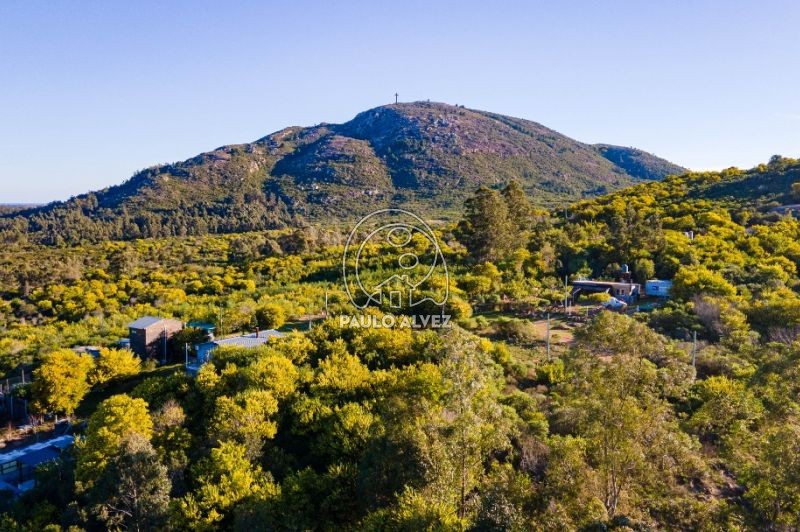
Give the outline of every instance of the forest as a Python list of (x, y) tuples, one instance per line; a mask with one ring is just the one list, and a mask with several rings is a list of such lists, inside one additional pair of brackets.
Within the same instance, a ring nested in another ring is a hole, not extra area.
[[(37, 469), (35, 487), (18, 497), (0, 496), (0, 530), (797, 530), (800, 520), (800, 224), (792, 206), (800, 202), (800, 161), (777, 157), (758, 167), (673, 176), (545, 211), (515, 182), (480, 188), (466, 201), (460, 221), (432, 223), (450, 274), (426, 278), (422, 291), (448, 286), (450, 296), (441, 311), (453, 317), (447, 329), (345, 328), (336, 317), (354, 312), (340, 278), (346, 232), (334, 226), (271, 227), (268, 223), (197, 234), (156, 230), (133, 240), (58, 238), (44, 244), (26, 239), (24, 227), (5, 227), (0, 252), (0, 366), (4, 379), (31, 376), (9, 392), (27, 405), (32, 430), (45, 436), (67, 420), (76, 444)], [(276, 327), (287, 334), (255, 349), (220, 347), (194, 377), (184, 370), (184, 346), (197, 344), (201, 332), (187, 327), (172, 341), (168, 360), (141, 360), (118, 345), (131, 321), (146, 314), (215, 324), (217, 337)], [(613, 280), (626, 264), (637, 283), (656, 278), (672, 281), (671, 297), (632, 305), (623, 313), (601, 309), (602, 296), (563, 309), (569, 282), (579, 279)], [(377, 244), (366, 247), (362, 265), (368, 275), (385, 276), (397, 266), (390, 248)], [(391, 307), (388, 303), (365, 310), (369, 315), (414, 314), (419, 309)], [(9, 446), (19, 434), (10, 422), (2, 437)], [(97, 357), (74, 350), (75, 346), (99, 346)]]

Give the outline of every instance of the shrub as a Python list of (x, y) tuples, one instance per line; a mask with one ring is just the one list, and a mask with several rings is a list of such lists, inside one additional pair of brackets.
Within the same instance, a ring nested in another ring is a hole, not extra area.
[(531, 343), (538, 340), (539, 336), (533, 323), (527, 320), (515, 319), (502, 320), (497, 322), (497, 334), (500, 338), (513, 343)]
[(593, 303), (603, 303), (609, 300), (612, 297), (606, 292), (598, 292), (596, 293), (591, 293), (586, 296), (586, 300)]
[(256, 320), (260, 328), (271, 329), (275, 329), (280, 327), (286, 322), (286, 313), (283, 307), (274, 303), (268, 303), (256, 309)]

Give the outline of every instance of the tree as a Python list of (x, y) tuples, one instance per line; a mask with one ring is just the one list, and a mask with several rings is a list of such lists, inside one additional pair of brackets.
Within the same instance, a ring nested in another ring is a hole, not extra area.
[(490, 260), (495, 261), (503, 259), (511, 250), (514, 244), (513, 233), (514, 229), (509, 218), (508, 208), (502, 196), (496, 191), (482, 186), (476, 192), (465, 204), (466, 211), (464, 219), (460, 222), (458, 227), (459, 239), (467, 248), (474, 259), (479, 262)]
[(125, 349), (120, 349), (102, 348), (96, 361), (94, 369), (89, 377), (89, 381), (93, 384), (105, 384), (115, 379), (133, 376), (138, 374), (140, 370), (141, 360), (131, 350)]
[(286, 317), (286, 313), (284, 309), (281, 305), (274, 303), (268, 303), (261, 306), (256, 310), (255, 316), (259, 327), (267, 329), (276, 329), (280, 327), (285, 323)]
[(148, 405), (143, 399), (135, 398), (119, 393), (103, 401), (89, 419), (84, 439), (76, 444), (77, 458), (76, 479), (85, 487), (89, 487), (95, 481), (118, 451), (123, 440), (136, 432), (148, 439), (152, 436), (153, 424), (148, 412)]
[(278, 402), (270, 392), (262, 390), (250, 389), (238, 394), (234, 397), (222, 396), (216, 399), (215, 413), (210, 426), (211, 433), (216, 439), (240, 442), (244, 447), (248, 458), (253, 459), (257, 458), (266, 439), (273, 438), (277, 430), (277, 425), (270, 417), (278, 412)]
[(132, 433), (123, 440), (118, 454), (113, 457), (94, 485), (91, 496), (94, 514), (110, 529), (120, 528), (138, 530), (160, 530), (165, 521), (170, 497), (171, 484), (167, 474), (167, 468), (159, 462), (157, 454), (145, 436), (137, 433)]
[(533, 215), (534, 211), (520, 183), (516, 180), (512, 180), (502, 191), (502, 195), (506, 205), (510, 224), (513, 228), (510, 240), (510, 245), (512, 249), (523, 247), (527, 244), (533, 223)]
[(746, 488), (745, 497), (755, 508), (766, 523), (768, 529), (796, 529), (800, 523), (800, 426), (793, 422), (769, 427), (762, 433), (756, 434), (755, 456), (742, 469), (741, 479)]
[(696, 385), (696, 394), (703, 404), (693, 413), (688, 424), (703, 436), (709, 438), (720, 439), (732, 433), (737, 433), (755, 421), (762, 412), (762, 404), (741, 382), (732, 380), (724, 376), (712, 376)]
[(800, 182), (796, 182), (792, 184), (791, 189), (791, 196), (793, 200), (798, 201), (800, 202)]
[(655, 274), (655, 264), (651, 259), (645, 258), (639, 258), (634, 261), (633, 268), (636, 278), (639, 283), (643, 283), (647, 280), (653, 278)]
[(161, 461), (167, 468), (173, 484), (177, 489), (182, 488), (184, 471), (189, 462), (188, 455), (191, 445), (191, 435), (187, 428), (183, 426), (186, 420), (186, 416), (181, 406), (173, 399), (169, 399), (152, 415), (154, 428), (153, 445)]
[(265, 496), (276, 492), (275, 486), (263, 472), (260, 466), (254, 466), (246, 457), (246, 448), (242, 445), (231, 442), (222, 442), (219, 447), (211, 449), (209, 456), (198, 463), (194, 472), (196, 489), (177, 504), (182, 521), (177, 528), (207, 529), (224, 528), (223, 524), (232, 517), (230, 511), (238, 503), (247, 497)]
[(45, 356), (41, 365), (33, 373), (33, 380), (31, 387), (34, 408), (41, 412), (62, 413), (70, 417), (90, 389), (88, 378), (94, 365), (93, 358), (89, 355), (76, 353), (68, 349), (62, 349)]
[(723, 277), (722, 275), (703, 266), (689, 266), (680, 268), (675, 277), (671, 291), (672, 295), (679, 299), (689, 299), (695, 295), (705, 294), (718, 295), (728, 297), (732, 296), (736, 294), (736, 288)]
[(433, 465), (429, 477), (430, 483), (426, 488), (426, 495), (444, 504), (454, 504), (459, 519), (466, 519), (469, 511), (468, 496), (477, 486), (485, 473), (484, 466), (487, 457), (507, 450), (510, 446), (509, 437), (511, 430), (509, 418), (503, 416), (503, 409), (497, 400), (496, 378), (498, 369), (491, 360), (490, 355), (482, 350), (477, 343), (476, 338), (459, 329), (453, 329), (447, 333), (440, 357), (446, 389), (442, 399), (442, 408), (428, 414), (432, 417), (424, 423), (428, 441), (424, 446), (424, 453)]

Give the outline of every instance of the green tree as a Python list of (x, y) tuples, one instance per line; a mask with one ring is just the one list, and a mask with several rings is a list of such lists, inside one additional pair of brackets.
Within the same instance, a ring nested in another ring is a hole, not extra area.
[(741, 480), (746, 487), (745, 497), (755, 508), (767, 527), (777, 529), (796, 529), (800, 524), (800, 426), (793, 421), (779, 426), (772, 426), (755, 436), (757, 440), (752, 458), (747, 456), (748, 463), (742, 468)]
[(681, 267), (675, 276), (671, 292), (674, 297), (686, 300), (696, 295), (707, 294), (729, 297), (736, 294), (736, 290), (734, 286), (725, 279), (722, 275), (703, 266), (688, 266), (686, 267)]
[(257, 308), (255, 315), (259, 327), (266, 329), (276, 329), (281, 327), (286, 321), (286, 314), (285, 310), (281, 305), (274, 303), (267, 303)]
[(108, 463), (118, 452), (123, 441), (132, 434), (139, 434), (148, 439), (152, 436), (153, 424), (148, 412), (148, 405), (143, 399), (133, 398), (125, 394), (113, 395), (101, 403), (95, 412), (90, 416), (83, 440), (76, 443), (77, 457), (76, 478), (84, 488), (89, 487), (103, 471)]
[(248, 458), (253, 459), (257, 458), (266, 439), (273, 438), (277, 430), (277, 425), (271, 418), (278, 410), (278, 402), (270, 392), (263, 390), (250, 389), (240, 393), (233, 397), (223, 396), (216, 399), (215, 412), (210, 425), (210, 432), (215, 439), (240, 442), (245, 448)]
[(140, 531), (161, 529), (166, 520), (171, 486), (166, 467), (160, 463), (156, 452), (145, 436), (137, 433), (132, 433), (123, 440), (119, 451), (110, 461), (95, 483), (91, 495), (93, 513), (110, 529), (123, 529)]
[(96, 360), (95, 366), (89, 377), (89, 381), (93, 384), (105, 384), (115, 379), (133, 376), (139, 373), (142, 360), (131, 351), (126, 349), (120, 349), (102, 348)]
[(643, 284), (646, 280), (651, 279), (655, 276), (655, 264), (650, 258), (639, 258), (634, 261), (633, 268), (637, 281)]
[(501, 260), (512, 250), (514, 243), (514, 228), (509, 217), (508, 208), (503, 198), (497, 191), (481, 186), (476, 192), (465, 204), (465, 218), (460, 222), (458, 227), (459, 239), (467, 248), (474, 259), (479, 262)]
[(246, 458), (247, 450), (243, 445), (231, 442), (222, 442), (219, 447), (211, 449), (209, 456), (201, 460), (195, 468), (194, 475), (196, 487), (194, 491), (178, 502), (179, 516), (176, 525), (180, 528), (203, 529), (220, 529), (232, 519), (231, 511), (235, 505), (247, 497), (264, 497), (277, 494), (276, 487), (263, 472), (260, 466), (255, 466)]
[(512, 228), (509, 245), (513, 249), (524, 247), (528, 241), (532, 227), (534, 210), (527, 197), (518, 180), (512, 180), (501, 192), (507, 208), (509, 222)]
[(793, 200), (798, 201), (800, 202), (800, 182), (796, 182), (792, 184), (791, 189), (791, 196)]
[(732, 433), (737, 433), (746, 428), (758, 418), (763, 410), (762, 404), (741, 382), (730, 379), (724, 376), (712, 376), (696, 385), (696, 396), (703, 403), (692, 415), (689, 421), (691, 427), (705, 437), (720, 439)]
[(31, 392), (33, 400), (32, 406), (40, 412), (55, 413), (60, 413), (71, 416), (90, 388), (88, 379), (94, 364), (92, 357), (85, 354), (80, 354), (68, 349), (62, 349), (45, 356), (40, 366), (33, 373), (33, 381), (31, 385)]

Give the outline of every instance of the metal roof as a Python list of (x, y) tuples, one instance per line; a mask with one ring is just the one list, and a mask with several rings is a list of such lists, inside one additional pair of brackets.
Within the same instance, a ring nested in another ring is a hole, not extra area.
[(150, 316), (144, 316), (128, 324), (128, 328), (143, 329), (151, 326), (157, 323), (163, 319), (158, 317)]
[(572, 282), (572, 286), (581, 287), (631, 287), (640, 286), (639, 283), (619, 282), (610, 281), (588, 280), (576, 280)]
[(51, 446), (33, 451), (19, 457), (18, 460), (23, 464), (31, 467), (35, 467), (39, 464), (53, 460), (60, 456), (60, 449), (52, 446)]
[(233, 346), (250, 348), (265, 344), (273, 337), (281, 337), (285, 335), (277, 330), (272, 329), (270, 330), (260, 331), (258, 334), (254, 333), (230, 338), (218, 339), (202, 344), (197, 347), (220, 346)]
[(33, 454), (45, 449), (52, 448), (62, 449), (71, 446), (74, 442), (74, 436), (70, 435), (64, 435), (41, 442), (35, 443), (28, 446), (4, 453), (0, 455), (0, 463), (3, 463), (14, 460), (22, 460), (27, 455)]

